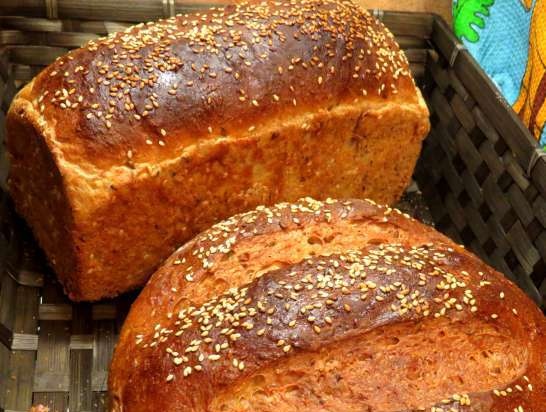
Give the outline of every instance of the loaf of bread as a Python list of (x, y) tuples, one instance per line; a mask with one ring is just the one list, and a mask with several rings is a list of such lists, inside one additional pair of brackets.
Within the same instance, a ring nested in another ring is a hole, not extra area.
[(541, 412), (546, 410), (546, 320), (536, 306), (512, 283), (444, 236), (395, 210), (360, 200), (320, 202), (308, 198), (293, 204), (284, 203), (235, 216), (205, 231), (173, 254), (151, 279), (133, 305), (121, 333), (111, 366), (109, 385), (113, 412), (163, 411), (224, 412), (319, 412), (404, 411)]
[(25, 217), (72, 300), (92, 300), (114, 295), (143, 284), (156, 267), (180, 245), (215, 222), (259, 205), (294, 200), (304, 196), (370, 198), (388, 204), (398, 199), (408, 182), (429, 126), (427, 109), (409, 71), (407, 60), (387, 29), (363, 10), (346, 0), (280, 1), (237, 5), (140, 25), (96, 41), (61, 58), (42, 72), (18, 94), (9, 112), (7, 146), (11, 163), (9, 187), (19, 213)]

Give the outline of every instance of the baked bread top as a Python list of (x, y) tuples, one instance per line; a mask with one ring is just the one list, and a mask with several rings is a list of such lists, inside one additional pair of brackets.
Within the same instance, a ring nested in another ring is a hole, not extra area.
[(84, 47), (70, 52), (45, 69), (19, 95), (20, 103), (29, 102), (45, 124), (48, 143), (55, 154), (64, 161), (76, 164), (85, 173), (108, 168), (113, 165), (157, 162), (179, 157), (182, 150), (202, 140), (251, 135), (256, 129), (316, 110), (329, 110), (338, 105), (360, 99), (408, 104), (422, 104), (410, 74), (407, 60), (388, 30), (365, 10), (347, 0), (315, 0), (291, 1), (277, 1), (244, 3), (134, 26), (122, 32), (90, 42)]
[(488, 411), (539, 410), (546, 401), (546, 322), (541, 312), (520, 290), (484, 263), (440, 234), (393, 209), (380, 207), (363, 200), (317, 202), (307, 198), (295, 204), (283, 204), (243, 214), (214, 226), (180, 249), (157, 271), (131, 309), (112, 363), (110, 386), (114, 411), (143, 410), (152, 403), (161, 410), (228, 411), (342, 410), (347, 411)]

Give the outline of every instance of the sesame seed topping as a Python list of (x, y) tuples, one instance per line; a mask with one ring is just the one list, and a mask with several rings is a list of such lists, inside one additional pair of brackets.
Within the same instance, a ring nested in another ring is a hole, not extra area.
[[(302, 2), (239, 3), (228, 8), (213, 8), (206, 12), (183, 15), (131, 27), (122, 32), (88, 42), (85, 46), (56, 61), (49, 70), (47, 83), (52, 85), (54, 96), (41, 102), (40, 110), (44, 112), (51, 103), (64, 111), (83, 110), (87, 119), (101, 118), (111, 134), (130, 121), (132, 127), (150, 119), (155, 124), (162, 124), (163, 109), (178, 114), (187, 111), (184, 102), (185, 87), (198, 87), (199, 92), (217, 84), (237, 84), (237, 88), (227, 87), (217, 99), (216, 92), (206, 93), (194, 107), (218, 106), (218, 113), (228, 112), (223, 108), (249, 101), (253, 107), (263, 106), (264, 98), (254, 84), (260, 84), (261, 74), (278, 76), (271, 95), (273, 101), (278, 102), (288, 93), (286, 107), (319, 102), (309, 91), (317, 84), (347, 80), (342, 73), (350, 73), (351, 78), (347, 88), (363, 96), (376, 93), (384, 97), (397, 92), (400, 77), (410, 78), (407, 59), (394, 42), (393, 36), (366, 11), (348, 2), (337, 0), (306, 0)], [(309, 53), (283, 55), (284, 48), (295, 41), (308, 48)], [(286, 71), (292, 71), (302, 82), (289, 85)], [(82, 54), (89, 63), (88, 68), (80, 64)], [(246, 86), (246, 93), (229, 92)], [(251, 47), (257, 50), (257, 54), (251, 53)], [(337, 64), (344, 70), (336, 70)]]
[[(442, 246), (428, 244), (411, 247), (395, 243), (385, 243), (358, 250), (324, 256), (314, 256), (280, 269), (272, 269), (247, 284), (232, 288), (195, 306), (184, 306), (173, 314), (165, 313), (166, 317), (149, 330), (137, 331), (138, 351), (157, 347), (177, 366), (181, 366), (176, 376), (192, 377), (199, 370), (221, 367), (227, 363), (241, 372), (245, 367), (241, 359), (254, 366), (254, 354), (244, 349), (249, 339), (259, 342), (264, 351), (269, 347), (274, 356), (292, 356), (296, 348), (305, 348), (307, 339), (329, 340), (333, 331), (354, 330), (360, 326), (354, 322), (365, 314), (375, 312), (390, 313), (407, 320), (415, 320), (425, 317), (458, 317), (478, 311), (478, 302), (475, 296), (479, 281), (474, 273), (452, 265), (450, 255), (460, 253)], [(283, 203), (273, 207), (260, 207), (217, 224), (197, 237), (192, 248), (179, 253), (171, 261), (172, 267), (182, 278), (188, 276), (196, 280), (213, 268), (222, 257), (231, 253), (238, 240), (251, 233), (260, 234), (254, 229), (265, 223), (276, 225), (281, 219), (289, 226), (304, 225), (312, 218), (319, 222), (346, 218), (351, 212), (353, 203), (328, 200), (320, 202), (308, 198), (293, 204)], [(395, 209), (381, 209), (381, 215), (387, 213), (392, 219), (406, 217)], [(176, 293), (185, 293), (184, 287), (179, 287)]]

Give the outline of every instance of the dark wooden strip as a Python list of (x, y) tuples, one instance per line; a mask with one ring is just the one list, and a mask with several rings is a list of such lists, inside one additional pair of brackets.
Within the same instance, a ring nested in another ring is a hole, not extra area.
[[(4, 326), (4, 329), (0, 329), (0, 336), (6, 336), (6, 331), (12, 332), (13, 328), (13, 324), (15, 319), (16, 303), (16, 294), (17, 284), (14, 279), (5, 272), (0, 274), (1, 275), (0, 282), (0, 324)], [(9, 255), (6, 259), (12, 259)], [(7, 336), (11, 336), (10, 332)]]
[(511, 185), (505, 193), (506, 193), (508, 200), (512, 206), (519, 219), (524, 226), (529, 226), (534, 219), (534, 215), (533, 211), (532, 206), (518, 185)]
[(467, 51), (459, 53), (455, 63), (455, 70), (468, 91), (479, 104), (481, 109), (487, 118), (494, 124), (498, 133), (503, 136), (505, 142), (514, 153), (519, 164), (525, 169), (528, 165), (533, 151), (536, 146), (536, 142), (491, 81), (478, 67), (474, 60)]
[[(541, 196), (537, 196), (533, 202), (533, 215), (545, 228), (546, 226), (546, 200), (545, 198)], [(546, 256), (545, 252), (542, 256)], [(546, 231), (544, 233), (546, 236)]]
[(501, 138), (497, 132), (490, 122), (483, 113), (479, 105), (477, 105), (473, 108), (472, 112), (477, 125), (482, 132), (491, 143), (496, 143)]
[(30, 45), (20, 46), (16, 45), (14, 46), (10, 46), (10, 50), (11, 56), (10, 55), (11, 62), (18, 64), (37, 65), (47, 65), (54, 61), (58, 57), (65, 55), (69, 50), (68, 48), (36, 45)]
[(489, 231), (487, 225), (482, 218), (478, 212), (475, 208), (470, 206), (464, 208), (466, 219), (473, 232), (479, 243), (475, 242), (472, 244), (473, 250), (477, 252), (482, 255), (486, 255), (482, 248), (482, 245), (488, 240), (490, 236)]
[(39, 316), (40, 320), (49, 320), (53, 321), (60, 320), (68, 321), (72, 319), (72, 313), (73, 309), (72, 305), (67, 303), (55, 304), (50, 304), (44, 303), (39, 306)]
[(121, 31), (133, 24), (127, 22), (119, 21), (97, 21), (64, 19), (64, 20), (40, 18), (35, 18), (27, 16), (6, 16), (0, 15), (0, 28), (28, 32), (51, 32), (56, 33), (71, 32), (95, 34), (103, 35), (117, 31)]
[(95, 412), (106, 412), (108, 409), (108, 397), (106, 392), (93, 392), (92, 411)]
[(0, 345), (0, 410), (3, 410), (3, 408), (6, 404), (6, 398), (5, 400), (6, 392), (7, 382), (10, 378), (9, 371), (10, 360), (11, 354), (11, 350), (4, 345)]
[[(476, 180), (473, 174), (468, 170), (464, 170), (461, 174), (461, 179), (464, 186), (465, 193), (468, 197), (472, 206), (473, 210), (479, 208), (482, 202), (483, 198), (483, 193), (480, 186)], [(472, 219), (471, 216), (466, 216), (469, 221)], [(464, 210), (469, 210), (468, 208)]]
[(98, 321), (94, 321), (94, 342), (92, 375), (92, 390), (98, 392), (107, 390), (107, 380), (109, 365), (112, 356), (115, 343), (117, 339), (115, 322), (110, 320), (102, 320)]
[(448, 193), (445, 200), (445, 206), (448, 213), (453, 223), (460, 233), (465, 227), (467, 223), (465, 215), (464, 210), (460, 205), (457, 200), (452, 193)]
[[(113, 2), (109, 0), (95, 0), (91, 2), (83, 2), (80, 0), (64, 0), (58, 3), (57, 10), (59, 17), (75, 19), (108, 20), (114, 16), (121, 21), (126, 21), (137, 22), (154, 20), (159, 18), (166, 17), (163, 3), (152, 0), (135, 0), (128, 2)], [(0, 14), (5, 15), (23, 15), (35, 17), (47, 17), (47, 10), (44, 2), (39, 0), (28, 0), (24, 2), (17, 0), (4, 0), (0, 5)], [(190, 2), (175, 2), (175, 13), (182, 13), (195, 10), (201, 10), (212, 6), (225, 4), (226, 0), (218, 0), (214, 1), (204, 0), (193, 0)]]
[(70, 386), (69, 390), (70, 394), (69, 401), (70, 410), (79, 411), (90, 411), (92, 407), (91, 373), (93, 360), (93, 354), (92, 350), (71, 350), (70, 355)]
[(493, 176), (497, 177), (501, 175), (505, 170), (504, 165), (501, 158), (497, 154), (494, 149), (493, 144), (488, 140), (484, 141), (479, 148), (480, 155), (487, 165), (489, 171)]
[(506, 213), (510, 210), (510, 205), (507, 201), (504, 194), (497, 184), (496, 180), (493, 176), (489, 176), (484, 182), (482, 186), (484, 193), (484, 199), (489, 207), (493, 213), (499, 220), (503, 218)]
[(6, 348), (11, 350), (12, 346), (13, 334), (11, 330), (4, 325), (4, 324), (0, 323), (0, 343)]
[(451, 62), (453, 58), (455, 49), (463, 48), (460, 43), (454, 35), (451, 29), (443, 19), (435, 18), (433, 22), (432, 27), (431, 38), (436, 50), (442, 55), (447, 62)]
[(464, 163), (467, 167), (470, 173), (474, 172), (483, 164), (483, 159), (480, 153), (476, 148), (466, 132), (465, 128), (461, 128), (455, 135), (455, 141), (457, 148), (458, 153)]
[(543, 197), (546, 198), (546, 159), (543, 157), (539, 158), (531, 171), (531, 177), (533, 185), (538, 189)]
[(89, 41), (98, 37), (98, 35), (90, 33), (56, 32), (32, 32), (16, 30), (2, 30), (0, 33), (0, 45), (16, 45), (20, 46), (37, 45), (49, 46), (67, 48), (76, 48), (80, 47)]
[(91, 375), (93, 360), (93, 340), (94, 342), (92, 315), (92, 305), (87, 303), (81, 304), (73, 305), (72, 334), (70, 338), (70, 395), (69, 402), (70, 410), (83, 411), (90, 411), (92, 408), (92, 400), (93, 396), (91, 386)]
[(68, 405), (68, 393), (64, 392), (35, 392), (33, 402), (35, 404), (41, 404), (49, 407), (50, 411), (59, 412), (66, 412)]
[(412, 13), (402, 12), (386, 11), (382, 13), (381, 21), (396, 35), (409, 35), (424, 39), (430, 38), (433, 22), (435, 18), (431, 15), (426, 13)]
[(460, 97), (456, 92), (451, 99), (450, 104), (454, 114), (457, 118), (466, 131), (469, 132), (476, 126), (471, 110), (472, 109), (467, 106), (467, 102)]
[(541, 258), (538, 252), (534, 246), (529, 240), (524, 227), (518, 220), (507, 232), (507, 240), (511, 245), (513, 250), (526, 273), (531, 273), (534, 266)]
[(41, 321), (41, 332), (39, 338), (34, 384), (34, 392), (69, 392), (69, 346), (70, 340), (69, 323), (61, 321)]
[(33, 396), (33, 376), (32, 371), (34, 370), (35, 358), (35, 352), (31, 351), (12, 351), (9, 361), (9, 371), (8, 378), (5, 382), (5, 408), (20, 411), (26, 411), (31, 407)]
[(11, 347), (12, 350), (20, 350), (33, 351), (37, 350), (38, 346), (38, 334), (28, 334), (14, 333), (12, 338)]
[[(34, 385), (34, 392), (49, 392), (53, 393), (64, 392), (68, 392), (70, 387), (69, 354), (69, 350), (71, 330), (71, 321), (61, 317), (61, 319), (55, 320), (40, 320), (40, 332), (36, 362)], [(45, 308), (69, 308), (70, 314), (72, 309), (60, 286), (52, 277), (47, 277), (48, 280), (42, 290), (42, 303), (40, 306), (40, 313)], [(68, 310), (61, 310), (61, 314)]]
[(440, 57), (436, 50), (429, 50), (428, 53), (427, 70), (427, 74), (431, 76), (431, 81), (434, 81), (434, 88), (440, 90), (443, 95), (446, 89), (450, 86), (451, 82), (447, 72), (440, 62)]

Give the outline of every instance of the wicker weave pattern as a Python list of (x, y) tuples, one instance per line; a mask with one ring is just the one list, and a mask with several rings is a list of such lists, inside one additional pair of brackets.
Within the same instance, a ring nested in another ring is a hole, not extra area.
[(46, 403), (55, 411), (105, 411), (105, 395), (108, 365), (119, 329), (134, 296), (125, 296), (114, 301), (74, 305), (69, 302), (45, 265), (43, 256), (37, 248), (28, 229), (13, 212), (12, 206), (4, 193), (0, 211), (1, 221), (0, 249), (3, 253), (0, 257), (1, 284), (0, 293), (0, 396), (0, 404), (7, 411), (26, 411), (32, 403)]
[[(529, 178), (526, 171), (533, 158), (534, 148), (532, 138), (497, 97), (493, 88), (466, 52), (458, 49), (446, 26), (430, 15), (375, 12), (393, 31), (409, 58), (414, 75), (423, 88), (431, 110), (433, 127), (416, 172), (416, 176), (439, 228), (476, 251), (484, 258), (516, 280), (537, 302), (546, 294), (545, 269), (546, 247), (546, 160), (535, 161)], [(112, 301), (73, 305), (67, 299), (49, 271), (26, 226), (14, 213), (7, 195), (0, 189), (0, 411), (26, 411), (34, 403), (48, 404), (53, 411), (102, 411), (106, 409), (106, 384), (108, 364), (119, 329), (134, 295), (125, 296)], [(19, 17), (0, 17), (0, 124), (16, 90), (56, 57), (92, 38), (125, 28), (128, 23)], [(0, 188), (5, 180), (6, 165), (0, 156)], [(0, 141), (6, 132), (0, 127)]]
[(451, 34), (437, 20), (433, 26), (432, 41), (438, 48), (428, 52), (425, 93), (431, 112), (432, 132), (425, 145), (416, 175), (438, 228), (457, 241), (464, 244), (514, 281), (541, 305), (546, 295), (546, 159), (537, 154), (541, 152), (530, 135), (483, 72), (477, 69), (476, 64), (467, 51), (456, 45)]

